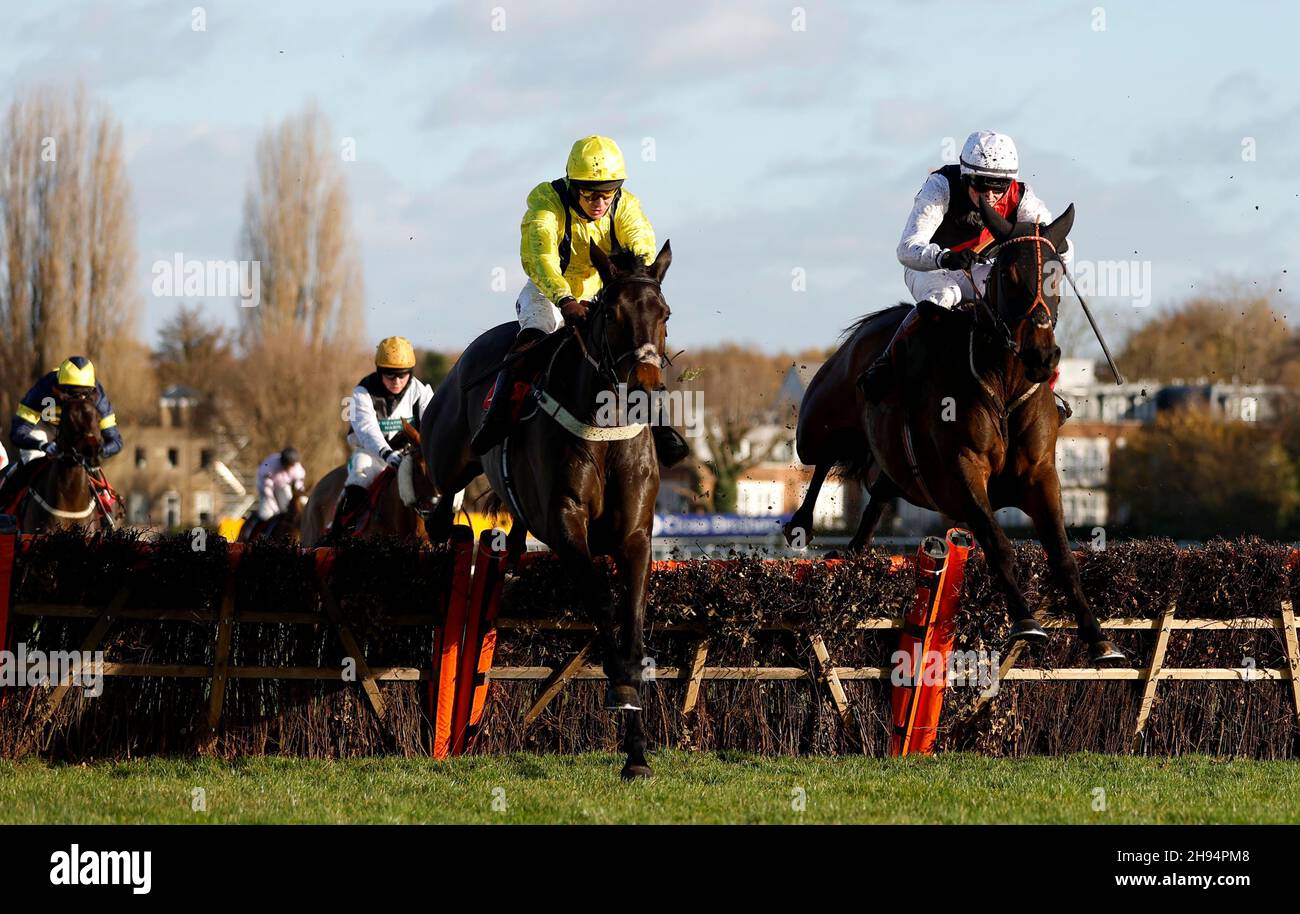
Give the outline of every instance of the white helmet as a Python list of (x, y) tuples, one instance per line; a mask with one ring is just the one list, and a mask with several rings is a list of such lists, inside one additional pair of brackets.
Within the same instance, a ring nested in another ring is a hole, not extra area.
[(992, 131), (976, 131), (968, 137), (963, 147), (960, 158), (960, 172), (963, 177), (977, 175), (1015, 180), (1018, 176), (1018, 154), (1014, 143), (1009, 136)]

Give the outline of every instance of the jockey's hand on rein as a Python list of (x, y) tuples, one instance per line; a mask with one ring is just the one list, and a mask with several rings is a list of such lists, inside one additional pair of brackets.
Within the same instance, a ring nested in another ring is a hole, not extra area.
[(558, 304), (566, 323), (572, 323), (584, 320), (588, 317), (588, 311), (590, 306), (588, 302), (582, 301), (570, 297), (563, 300)]
[(938, 260), (938, 265), (941, 269), (958, 271), (969, 270), (977, 258), (977, 254), (971, 249), (956, 251), (950, 249), (942, 252)]
[(57, 442), (50, 441), (43, 444), (41, 447), (42, 452), (49, 457), (54, 457), (59, 454)]
[(385, 462), (390, 466), (397, 467), (402, 461), (402, 453), (397, 450), (390, 450), (384, 457)]

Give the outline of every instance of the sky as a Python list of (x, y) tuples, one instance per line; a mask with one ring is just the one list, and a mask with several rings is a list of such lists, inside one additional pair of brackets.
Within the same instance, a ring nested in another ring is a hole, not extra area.
[[(1149, 266), (1150, 290), (1127, 286), (1094, 299), (1101, 326), (1115, 339), (1137, 322), (1225, 278), (1266, 294), (1289, 316), (1295, 312), (1291, 279), (1300, 268), (1300, 57), (1293, 48), (1300, 10), (1287, 3), (962, 2), (589, 2), (209, 2), (18, 3), (0, 0), (0, 103), (35, 85), (82, 82), (122, 123), (136, 226), (143, 334), (150, 340), (181, 301), (151, 293), (152, 265), (162, 259), (236, 259), (241, 215), (259, 133), (315, 101), (340, 144), (355, 143), (355, 161), (342, 162), (364, 271), (368, 336), (407, 335), (419, 346), (458, 351), (483, 329), (510, 318), (520, 285), (519, 223), (530, 188), (561, 175), (571, 142), (592, 132), (613, 136), (628, 157), (628, 184), (675, 255), (665, 284), (672, 349), (737, 342), (776, 352), (828, 346), (853, 318), (908, 296), (894, 251), (916, 190), (973, 129), (997, 129), (1016, 139), (1025, 178), (1055, 213), (1075, 203), (1075, 257), (1090, 262), (1138, 261)], [(236, 300), (210, 297), (204, 310), (233, 325)]]

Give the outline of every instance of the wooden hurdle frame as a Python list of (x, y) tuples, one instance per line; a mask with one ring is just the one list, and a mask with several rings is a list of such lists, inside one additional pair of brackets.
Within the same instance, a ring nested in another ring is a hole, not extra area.
[[(317, 551), (318, 585), (323, 613), (237, 609), (235, 602), (235, 573), (242, 547), (232, 544), (226, 584), (218, 608), (185, 607), (139, 609), (129, 607), (130, 585), (121, 588), (103, 608), (76, 604), (9, 603), (8, 587), (0, 598), (0, 647), (5, 647), (14, 617), (88, 618), (96, 622), (79, 647), (86, 652), (97, 650), (115, 621), (183, 621), (216, 625), (214, 659), (212, 666), (113, 662), (98, 663), (93, 671), (103, 676), (208, 679), (211, 683), (205, 733), (198, 743), (202, 752), (214, 751), (227, 685), (230, 679), (343, 680), (344, 668), (236, 666), (229, 664), (233, 625), (265, 623), (331, 625), (356, 666), (356, 680), (375, 715), (382, 723), (387, 715), (379, 683), (410, 681), (437, 684), (441, 676), (447, 701), (434, 700), (433, 718), (446, 717), (456, 731), (446, 744), (433, 750), (437, 757), (466, 750), (482, 701), (445, 691), (448, 678), (457, 685), (501, 681), (539, 682), (539, 692), (523, 718), (531, 726), (570, 682), (605, 679), (603, 669), (588, 662), (594, 646), (594, 628), (589, 622), (520, 620), (479, 614), (475, 629), (455, 642), (457, 649), (448, 654), (451, 640), (437, 642), (428, 667), (370, 666), (339, 611), (337, 599), (326, 582), (327, 551)], [(1292, 602), (1284, 598), (1276, 615), (1224, 619), (1178, 618), (1172, 602), (1155, 618), (1120, 618), (1101, 621), (1104, 630), (1155, 632), (1156, 641), (1149, 664), (1143, 668), (1038, 668), (1017, 666), (1024, 645), (1014, 645), (1003, 658), (997, 675), (1000, 682), (1141, 681), (1142, 697), (1132, 736), (1137, 747), (1155, 707), (1159, 683), (1170, 680), (1231, 681), (1289, 681), (1296, 724), (1300, 729), (1300, 639)], [(808, 666), (710, 667), (710, 637), (699, 625), (654, 625), (653, 632), (693, 638), (685, 667), (657, 667), (653, 679), (686, 683), (680, 709), (688, 721), (696, 710), (705, 682), (816, 681), (825, 685), (838, 715), (847, 726), (852, 724), (852, 708), (844, 683), (889, 679), (891, 668), (835, 666), (822, 637), (784, 624), (761, 626), (759, 632), (802, 632), (812, 657)], [(1288, 665), (1277, 668), (1177, 668), (1164, 665), (1169, 641), (1173, 631), (1263, 630), (1281, 631)], [(515, 630), (570, 632), (588, 635), (581, 647), (558, 666), (475, 666), (483, 643)], [(438, 627), (437, 613), (432, 610), (388, 617), (387, 624)], [(856, 629), (881, 631), (901, 629), (901, 616), (863, 618)], [(50, 694), (44, 720), (52, 719), (71, 685), (60, 682)], [(1069, 620), (1047, 619), (1045, 628), (1071, 629)], [(976, 713), (996, 696), (979, 697), (967, 713)], [(491, 553), (499, 576), (502, 553)], [(461, 550), (473, 549), (472, 541), (459, 544)], [(485, 535), (479, 552), (490, 547)]]

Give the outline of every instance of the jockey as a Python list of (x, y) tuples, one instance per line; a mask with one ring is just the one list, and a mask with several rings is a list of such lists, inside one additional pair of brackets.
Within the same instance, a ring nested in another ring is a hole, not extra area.
[(370, 486), (386, 466), (398, 467), (402, 458), (400, 448), (407, 443), (402, 426), (403, 418), (418, 428), (421, 414), (427, 407), (434, 393), (433, 389), (412, 375), (416, 360), (413, 346), (406, 338), (394, 336), (384, 339), (378, 345), (375, 356), (376, 371), (364, 377), (354, 389), (351, 398), (351, 431), (347, 441), (354, 450), (349, 460), (345, 489), (336, 511), (332, 530), (337, 533), (347, 532), (339, 524), (355, 517), (367, 497)]
[[(629, 250), (647, 264), (656, 257), (655, 232), (637, 197), (622, 187), (627, 176), (623, 155), (616, 143), (606, 136), (587, 136), (575, 142), (568, 157), (565, 177), (537, 185), (527, 197), (527, 209), (521, 223), (521, 261), (527, 280), (515, 304), (520, 330), (507, 355), (519, 352), (565, 324), (583, 320), (602, 284), (589, 254), (592, 243), (609, 253)], [(473, 453), (480, 456), (502, 442), (511, 430), (513, 406), (510, 394), (517, 382), (527, 379), (529, 358), (525, 357), (500, 370), (482, 424), (470, 443)], [(672, 427), (655, 423), (652, 430), (660, 458), (667, 466), (678, 461), (690, 450)]]
[[(933, 171), (916, 196), (896, 254), (904, 269), (904, 280), (919, 306), (923, 301), (946, 310), (982, 294), (992, 265), (977, 262), (978, 254), (993, 238), (983, 225), (978, 205), (980, 198), (1010, 222), (1051, 222), (1051, 212), (1026, 183), (1018, 181), (1018, 153), (1010, 136), (990, 131), (976, 131), (966, 139), (959, 162)], [(869, 401), (877, 402), (887, 395), (892, 385), (893, 367), (902, 343), (921, 326), (916, 306), (907, 315), (884, 350), (857, 381)], [(1066, 242), (1060, 252), (1067, 267), (1073, 259)]]
[(102, 441), (100, 452), (101, 460), (113, 456), (122, 449), (123, 443), (111, 403), (102, 385), (97, 382), (93, 363), (85, 356), (73, 356), (66, 359), (54, 370), (41, 377), (21, 400), (11, 425), (10, 437), (19, 450), (19, 461), (8, 473), (0, 490), (0, 506), (4, 505), (31, 480), (44, 457), (58, 455), (56, 437), (61, 411), (57, 401), (64, 396), (93, 397), (100, 419), (99, 425)]
[(304, 492), (305, 469), (301, 463), (298, 451), (291, 445), (281, 451), (270, 455), (262, 461), (257, 470), (256, 489), (259, 499), (256, 513), (258, 520), (264, 522), (287, 511), (296, 493)]

